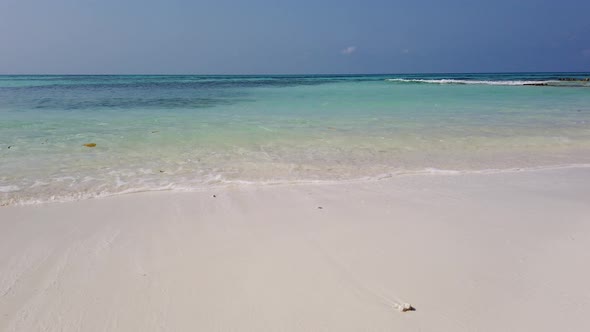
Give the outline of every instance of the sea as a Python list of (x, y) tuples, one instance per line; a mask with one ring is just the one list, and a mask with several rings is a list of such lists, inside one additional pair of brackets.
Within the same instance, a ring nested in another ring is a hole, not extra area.
[(488, 173), (559, 167), (585, 167), (590, 165), (590, 90), (589, 73), (504, 73), (500, 74), (444, 74), (213, 76), (192, 75), (76, 76), (0, 76), (0, 206), (68, 201), (147, 191), (174, 190), (182, 191), (205, 190), (221, 186), (235, 186), (372, 181), (414, 174), (459, 174), (471, 172)]

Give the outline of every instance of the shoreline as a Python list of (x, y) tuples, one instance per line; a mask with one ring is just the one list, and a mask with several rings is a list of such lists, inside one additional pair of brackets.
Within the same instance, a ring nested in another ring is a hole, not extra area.
[[(590, 268), (588, 264), (590, 248), (590, 169), (583, 167), (483, 174), (467, 174), (439, 176), (399, 176), (380, 181), (350, 183), (228, 187), (211, 192), (148, 192), (55, 204), (3, 207), (0, 215), (0, 331), (54, 330), (117, 331), (142, 330), (220, 330), (273, 331), (277, 330), (374, 331), (398, 330), (413, 331), (583, 330), (588, 327), (585, 313), (590, 309)], [(417, 309), (413, 312), (398, 312), (394, 305), (407, 302)]]
[(502, 169), (493, 168), (489, 169), (461, 170), (429, 168), (425, 168), (421, 170), (410, 170), (386, 173), (378, 175), (351, 179), (333, 180), (283, 180), (254, 181), (238, 180), (222, 180), (220, 184), (208, 184), (200, 186), (188, 187), (181, 187), (171, 184), (161, 188), (135, 189), (131, 189), (113, 193), (112, 192), (95, 194), (96, 193), (86, 193), (73, 198), (70, 196), (46, 199), (34, 199), (22, 200), (11, 203), (6, 203), (0, 204), (0, 209), (8, 207), (23, 206), (41, 206), (49, 204), (58, 204), (97, 199), (102, 199), (135, 194), (152, 193), (196, 193), (200, 192), (222, 190), (245, 187), (244, 189), (255, 187), (268, 187), (319, 185), (337, 185), (370, 183), (380, 181), (387, 181), (398, 177), (415, 176), (457, 176), (475, 174), (487, 175), (516, 173), (523, 172), (533, 172), (553, 170), (574, 169), (581, 169), (590, 168), (590, 164), (586, 163), (577, 163), (573, 164), (563, 164), (529, 167), (514, 167)]

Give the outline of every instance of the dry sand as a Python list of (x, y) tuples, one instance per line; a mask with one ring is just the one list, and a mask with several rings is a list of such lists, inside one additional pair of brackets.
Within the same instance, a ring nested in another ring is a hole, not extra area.
[[(0, 208), (0, 331), (590, 331), (590, 167), (492, 174), (402, 176), (382, 181), (361, 183), (224, 188), (215, 191), (186, 193), (148, 193), (49, 205)], [(417, 311), (401, 313), (394, 306), (408, 301)]]

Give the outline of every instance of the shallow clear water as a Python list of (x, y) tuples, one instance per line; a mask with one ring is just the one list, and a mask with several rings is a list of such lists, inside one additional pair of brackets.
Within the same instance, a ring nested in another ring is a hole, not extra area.
[[(560, 74), (383, 75), (363, 76), (0, 76), (0, 205), (74, 199), (146, 190), (179, 189), (191, 190), (227, 183), (270, 183), (353, 180), (435, 170), (477, 171), (590, 163), (590, 83), (585, 81), (564, 81), (559, 78), (586, 78), (589, 74)], [(95, 148), (84, 147), (84, 143), (97, 143)]]

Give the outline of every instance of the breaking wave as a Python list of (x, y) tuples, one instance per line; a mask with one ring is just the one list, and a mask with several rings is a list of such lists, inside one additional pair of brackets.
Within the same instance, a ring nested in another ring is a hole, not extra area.
[(574, 81), (550, 80), (475, 80), (453, 79), (414, 79), (396, 78), (386, 79), (391, 82), (406, 83), (442, 84), (478, 85), (510, 86), (590, 86), (589, 82), (584, 80)]

